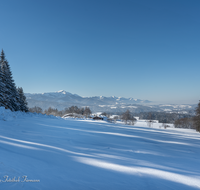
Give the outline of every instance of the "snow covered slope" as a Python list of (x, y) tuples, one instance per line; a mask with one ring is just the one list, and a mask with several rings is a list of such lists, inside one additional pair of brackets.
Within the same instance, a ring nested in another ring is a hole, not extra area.
[(193, 130), (168, 128), (169, 129), (160, 129), (158, 124), (154, 124), (152, 128), (148, 128), (145, 123), (140, 122), (134, 126), (107, 123), (102, 121), (64, 119), (48, 116), (33, 114), (13, 113), (0, 107), (0, 189), (4, 190), (39, 189), (43, 190), (90, 189), (102, 190), (103, 189), (123, 189), (151, 190), (160, 189), (164, 190), (177, 189), (200, 189), (200, 134)]

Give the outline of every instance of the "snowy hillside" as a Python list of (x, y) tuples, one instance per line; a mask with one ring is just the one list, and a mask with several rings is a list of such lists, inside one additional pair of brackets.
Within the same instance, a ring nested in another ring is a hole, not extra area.
[(85, 120), (65, 119), (48, 116), (33, 114), (24, 114), (19, 112), (13, 113), (0, 107), (0, 189), (5, 190), (18, 190), (25, 189), (32, 190), (39, 189), (43, 190), (90, 189), (100, 190), (105, 189), (122, 190), (126, 189), (153, 190), (157, 189), (161, 190), (179, 189), (183, 190), (188, 189), (200, 189), (200, 134), (193, 130), (169, 128), (165, 129), (158, 127), (162, 124), (155, 124), (150, 129), (145, 122), (140, 122), (133, 126), (108, 123), (104, 121), (99, 122), (90, 120)]

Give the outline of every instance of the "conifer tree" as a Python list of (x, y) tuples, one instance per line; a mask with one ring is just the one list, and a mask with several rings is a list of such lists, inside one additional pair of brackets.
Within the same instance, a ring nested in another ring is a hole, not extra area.
[(1, 71), (1, 66), (0, 68), (0, 107), (3, 106), (5, 107), (5, 94), (4, 96), (5, 88), (5, 84), (3, 82), (3, 77), (2, 79), (3, 73)]
[(24, 95), (23, 88), (22, 87), (18, 87), (17, 89), (19, 96), (20, 110), (21, 111), (28, 112), (28, 109), (27, 104), (28, 104), (26, 100), (26, 96)]
[(10, 66), (8, 62), (5, 58), (5, 55), (3, 49), (0, 56), (0, 106), (4, 106), (6, 109), (10, 109), (12, 111), (23, 111), (28, 112), (26, 97), (25, 96), (22, 88), (18, 88), (17, 90), (15, 83), (13, 79), (11, 69), (10, 71)]
[(5, 63), (7, 70), (7, 84), (10, 96), (10, 100), (12, 107), (15, 110), (13, 111), (17, 111), (20, 110), (19, 97), (19, 96), (16, 86), (12, 77), (12, 73), (10, 69), (10, 67), (7, 61), (5, 61)]
[(194, 124), (196, 128), (196, 131), (200, 132), (200, 101), (195, 111), (196, 112), (196, 116), (194, 118)]
[(14, 81), (12, 77), (12, 73), (10, 69), (10, 67), (7, 60), (5, 59), (5, 55), (3, 50), (2, 50), (0, 58), (1, 74), (1, 79), (3, 84), (5, 84), (5, 86), (3, 90), (2, 91), (4, 97), (4, 101), (5, 107), (10, 109), (12, 111), (16, 111), (20, 110), (19, 101), (19, 95), (15, 85)]
[(2, 50), (0, 58), (1, 75), (1, 80), (3, 85), (3, 89), (2, 87), (1, 91), (3, 95), (3, 102), (4, 100), (3, 104), (6, 109), (11, 109), (13, 111), (12, 107), (11, 106), (10, 98), (8, 89), (7, 80), (8, 82), (6, 75), (6, 65), (4, 64), (5, 60), (5, 56), (3, 50)]

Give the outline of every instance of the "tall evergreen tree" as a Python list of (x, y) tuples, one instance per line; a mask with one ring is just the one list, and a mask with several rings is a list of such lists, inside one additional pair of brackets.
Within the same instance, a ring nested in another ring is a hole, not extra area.
[(5, 94), (4, 96), (5, 88), (5, 84), (3, 82), (3, 74), (1, 70), (1, 65), (0, 67), (0, 107), (3, 106), (5, 107)]
[(0, 58), (1, 71), (1, 75), (2, 83), (5, 84), (5, 88), (3, 90), (3, 95), (5, 99), (5, 107), (8, 108), (13, 111), (17, 111), (20, 110), (19, 99), (19, 95), (14, 82), (8, 61), (5, 59), (5, 55), (3, 50), (2, 50)]
[(3, 85), (3, 89), (2, 87), (1, 91), (3, 95), (3, 106), (7, 109), (11, 109), (13, 112), (13, 110), (11, 106), (9, 93), (7, 84), (6, 69), (6, 65), (4, 64), (5, 60), (5, 56), (3, 50), (2, 50), (0, 58), (1, 75), (1, 80)]

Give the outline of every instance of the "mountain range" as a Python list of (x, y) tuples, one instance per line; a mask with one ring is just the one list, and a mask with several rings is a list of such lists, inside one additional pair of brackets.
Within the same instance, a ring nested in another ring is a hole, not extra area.
[(56, 92), (42, 93), (25, 93), (26, 99), (27, 97), (28, 107), (32, 107), (36, 106), (40, 107), (44, 110), (50, 107), (59, 109), (57, 110), (62, 110), (71, 106), (75, 106), (82, 107), (89, 106), (93, 112), (106, 112), (117, 113), (126, 111), (128, 108), (131, 112), (135, 112), (137, 113), (141, 112), (154, 111), (160, 111), (182, 113), (192, 113), (196, 105), (177, 105), (173, 104), (167, 105), (162, 104), (156, 105), (152, 105), (153, 101), (130, 98), (118, 97), (113, 96), (109, 97), (101, 96), (88, 97), (84, 97), (64, 91), (65, 90), (61, 90)]

